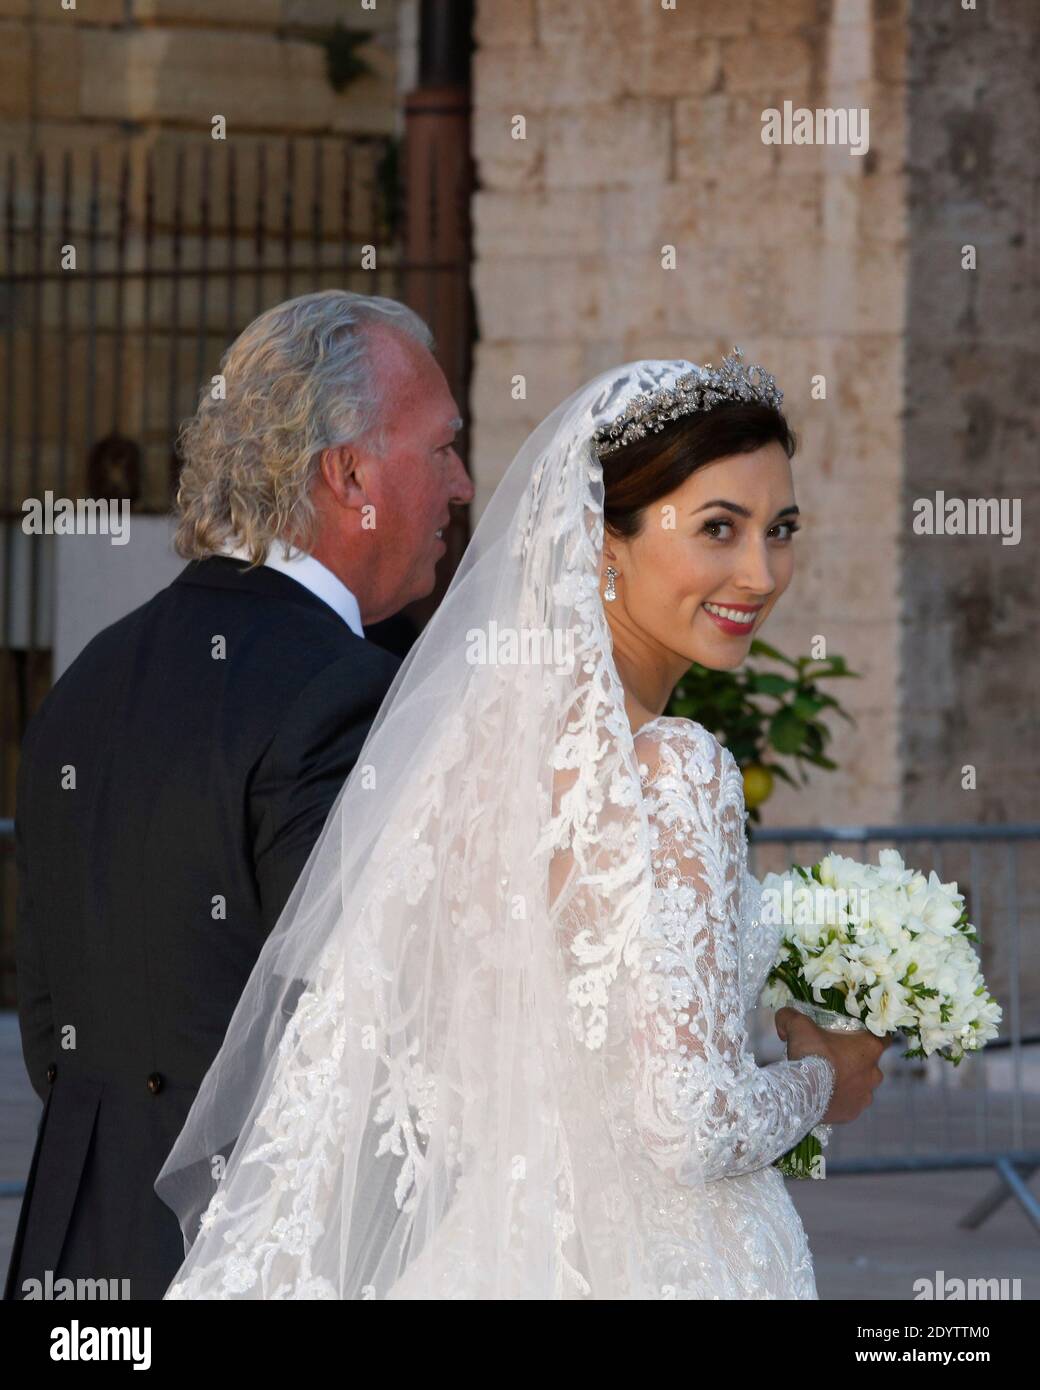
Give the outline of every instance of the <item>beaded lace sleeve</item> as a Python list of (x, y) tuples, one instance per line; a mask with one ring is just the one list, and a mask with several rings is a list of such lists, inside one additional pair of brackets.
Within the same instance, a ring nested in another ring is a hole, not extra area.
[(636, 1052), (636, 1123), (640, 1138), (656, 1164), (683, 1183), (745, 1174), (768, 1165), (820, 1121), (828, 1106), (836, 1075), (830, 1060), (816, 1055), (759, 1066), (751, 1053), (741, 995), (738, 927), (746, 854), (742, 779), (734, 758), (703, 726), (671, 719), (637, 734), (636, 751), (649, 816), (655, 884), (652, 908), (641, 934), (629, 991), (633, 1042)]

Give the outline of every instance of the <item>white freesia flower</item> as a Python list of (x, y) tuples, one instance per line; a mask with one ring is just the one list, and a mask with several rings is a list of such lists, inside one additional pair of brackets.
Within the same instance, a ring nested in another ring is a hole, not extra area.
[(806, 947), (815, 948), (825, 943), (831, 927), (844, 919), (834, 890), (815, 884), (804, 884), (794, 889), (795, 906), (794, 911), (794, 927), (799, 941)]
[(897, 958), (879, 942), (857, 946), (860, 981), (869, 986), (879, 982), (883, 983), (893, 979), (899, 979), (903, 971), (899, 969)]
[(893, 883), (903, 886), (911, 882), (915, 876), (915, 871), (906, 867), (899, 852), (893, 849), (880, 850), (878, 867), (876, 872), (881, 881), (888, 883)]
[(884, 934), (884, 939), (893, 945), (900, 943), (907, 917), (906, 907), (901, 894), (889, 885), (880, 883), (868, 889), (867, 905), (870, 924)]
[(956, 924), (962, 913), (962, 903), (950, 898), (944, 891), (933, 873), (934, 885), (928, 885), (924, 891), (913, 896), (911, 902), (914, 915), (925, 923), (926, 928), (939, 935), (950, 936), (956, 934)]
[(959, 892), (956, 880), (945, 883), (941, 880), (934, 870), (931, 870), (926, 881), (922, 875), (918, 875), (914, 883), (908, 886), (908, 891), (912, 896), (924, 892), (937, 892), (943, 894), (952, 902), (957, 903), (959, 911), (964, 907), (964, 895)]
[(936, 970), (943, 955), (939, 942), (934, 938), (926, 935), (912, 940), (906, 948), (907, 961), (915, 966), (917, 980), (928, 980)]
[(822, 1002), (822, 991), (833, 987), (844, 980), (849, 963), (842, 943), (838, 941), (831, 941), (820, 954), (807, 960), (803, 967), (803, 976), (808, 983), (813, 986), (814, 997), (818, 1002)]
[(833, 854), (828, 854), (819, 862), (818, 869), (820, 876), (820, 881), (827, 886), (835, 886), (838, 861), (842, 858)]
[(844, 927), (847, 919), (847, 894), (835, 888), (816, 884), (812, 891), (814, 915), (823, 928)]
[(878, 1036), (895, 1031), (904, 1025), (914, 1022), (913, 1011), (909, 1008), (907, 991), (896, 981), (891, 980), (886, 983), (879, 983), (867, 991), (866, 1002), (868, 1011), (867, 1024)]
[(850, 889), (865, 886), (869, 880), (869, 867), (848, 857), (832, 853), (825, 857), (819, 864), (820, 881), (825, 887)]
[(765, 986), (760, 997), (760, 1002), (764, 1007), (776, 1010), (789, 1004), (794, 997), (785, 983), (781, 980), (771, 978)]
[[(844, 1012), (863, 1021), (878, 1036), (902, 1030), (911, 1046), (926, 1055), (938, 1052), (952, 1062), (996, 1037), (1003, 1010), (987, 993), (973, 942), (957, 927), (965, 902), (955, 883), (943, 884), (933, 870), (927, 877), (905, 864), (897, 850), (882, 850), (876, 866), (831, 853), (821, 860), (812, 879), (795, 869), (783, 875), (767, 874), (763, 880), (763, 918), (780, 923), (785, 967), (801, 977), (800, 996), (822, 1003), (825, 991), (836, 990), (844, 997)], [(761, 1000), (775, 1009), (796, 997), (782, 980), (771, 978)]]

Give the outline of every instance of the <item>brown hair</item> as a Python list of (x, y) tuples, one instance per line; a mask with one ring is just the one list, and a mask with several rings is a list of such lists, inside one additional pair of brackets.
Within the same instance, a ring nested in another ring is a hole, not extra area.
[(732, 402), (680, 417), (659, 432), (652, 432), (608, 455), (603, 461), (605, 527), (619, 538), (629, 539), (641, 533), (644, 509), (682, 484), (696, 470), (713, 461), (739, 453), (750, 453), (776, 440), (791, 459), (798, 443), (783, 413), (765, 404)]

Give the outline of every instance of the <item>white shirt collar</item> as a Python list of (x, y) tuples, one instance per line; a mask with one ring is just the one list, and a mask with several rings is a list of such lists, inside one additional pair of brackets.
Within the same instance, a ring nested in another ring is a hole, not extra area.
[[(364, 638), (359, 605), (355, 596), (337, 576), (311, 554), (292, 547), (288, 561), (284, 557), (284, 544), (279, 541), (270, 546), (264, 565), (278, 571), (298, 582), (333, 609), (358, 637)], [(231, 557), (246, 560), (250, 558), (246, 548), (234, 546), (228, 541), (221, 552)]]

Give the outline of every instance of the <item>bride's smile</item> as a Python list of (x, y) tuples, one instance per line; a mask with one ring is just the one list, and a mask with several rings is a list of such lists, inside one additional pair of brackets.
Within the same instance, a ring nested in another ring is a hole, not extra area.
[(706, 602), (702, 606), (714, 619), (722, 631), (742, 636), (749, 631), (763, 605), (753, 605), (743, 606), (731, 605), (726, 607)]

